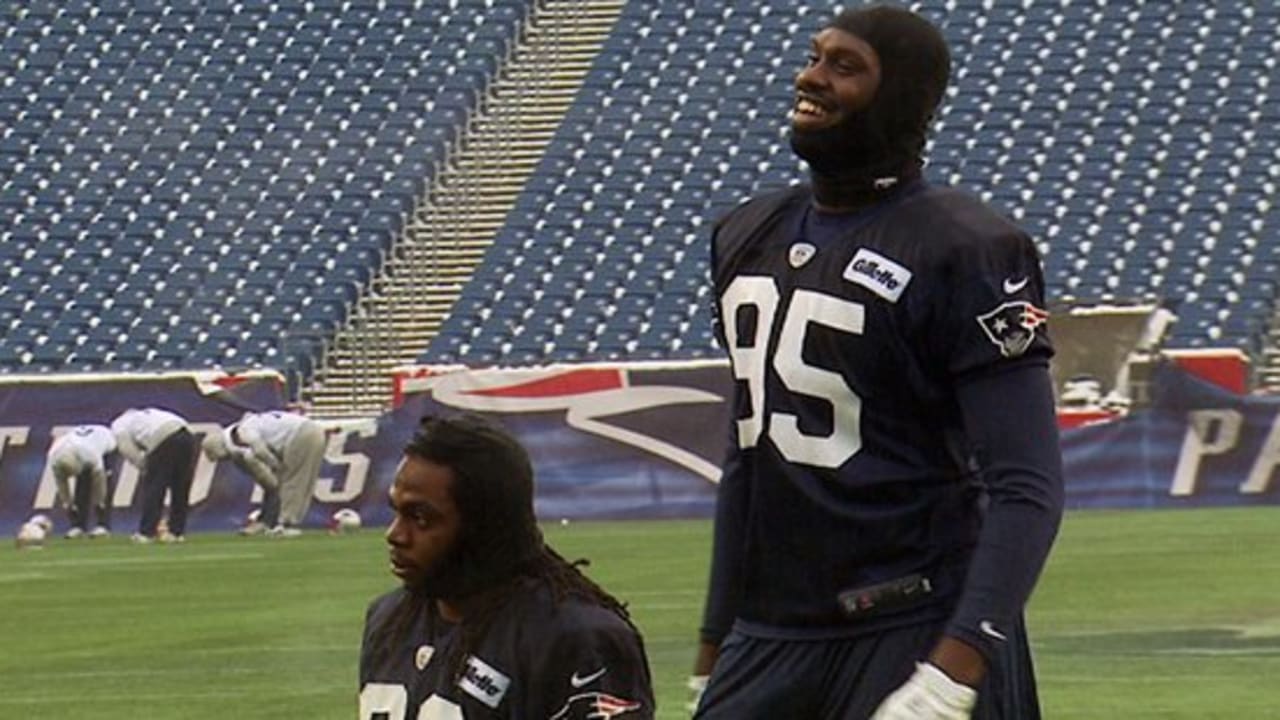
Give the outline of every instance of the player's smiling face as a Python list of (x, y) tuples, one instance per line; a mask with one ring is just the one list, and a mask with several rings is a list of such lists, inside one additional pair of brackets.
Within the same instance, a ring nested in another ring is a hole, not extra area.
[(461, 523), (460, 516), (451, 494), (454, 474), (450, 468), (412, 455), (406, 455), (399, 468), (389, 494), (393, 518), (386, 532), (392, 572), (408, 587), (417, 588), (451, 558), (456, 549)]
[(806, 65), (798, 74), (795, 83), (796, 91), (792, 123), (797, 130), (817, 130), (836, 126), (849, 115), (863, 110), (872, 102), (880, 85), (881, 71), (879, 56), (869, 44), (855, 35), (835, 28), (826, 28), (815, 36)]

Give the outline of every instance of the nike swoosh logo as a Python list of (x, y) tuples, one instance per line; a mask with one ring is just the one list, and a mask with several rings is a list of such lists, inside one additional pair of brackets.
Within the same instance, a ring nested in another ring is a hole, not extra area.
[(998, 631), (990, 621), (985, 620), (980, 622), (979, 628), (983, 633), (1000, 641), (1006, 641), (1007, 637), (1002, 633)]
[(1005, 279), (1003, 283), (1003, 289), (1006, 294), (1013, 294), (1018, 292), (1024, 288), (1029, 282), (1029, 277), (1024, 277), (1020, 280), (1016, 282), (1011, 279)]
[(576, 672), (571, 676), (570, 681), (571, 686), (575, 688), (580, 688), (592, 682), (600, 677), (607, 672), (607, 668), (602, 668), (597, 671), (586, 676), (579, 676)]

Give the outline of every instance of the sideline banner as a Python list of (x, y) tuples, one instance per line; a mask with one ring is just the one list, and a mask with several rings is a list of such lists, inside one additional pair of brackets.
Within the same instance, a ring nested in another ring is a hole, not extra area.
[(391, 424), (411, 431), (419, 417), (431, 413), (467, 411), (495, 418), (518, 437), (530, 452), (537, 474), (536, 510), (542, 519), (709, 516), (713, 509), (720, 464), (728, 436), (726, 412), (727, 394), (731, 387), (726, 364), (722, 362), (638, 363), (555, 366), (540, 368), (470, 370), (454, 368), (416, 369), (398, 378), (397, 389), (402, 405), (393, 413), (404, 418)]
[[(466, 411), (492, 417), (516, 435), (530, 451), (537, 473), (536, 509), (543, 520), (711, 516), (719, 467), (728, 439), (727, 398), (733, 383), (725, 362), (599, 364), (476, 370), (454, 367), (409, 367), (396, 376), (398, 407), (376, 419), (331, 425), (324, 463), (307, 525), (322, 528), (337, 507), (355, 507), (369, 525), (383, 525), (390, 519), (385, 497), (404, 447), (422, 415)], [(1280, 397), (1238, 396), (1167, 362), (1154, 371), (1152, 404), (1127, 416), (1088, 423), (1062, 432), (1068, 508), (1125, 508), (1280, 504)], [(61, 534), (66, 518), (53, 510), (53, 480), (44, 473), (44, 457), (55, 434), (82, 422), (107, 423), (125, 408), (152, 405), (169, 408), (188, 418), (199, 435), (236, 420), (244, 411), (282, 408), (282, 388), (277, 375), (205, 377), (188, 375), (96, 378), (78, 376), (0, 383), (0, 532), (9, 537), (33, 511), (49, 512)], [(233, 531), (260, 498), (250, 478), (228, 463), (211, 463), (201, 457), (192, 493), (191, 530)], [(132, 533), (137, 521), (136, 471), (117, 460), (113, 464), (113, 530)]]
[[(540, 478), (539, 509), (543, 517), (647, 517), (680, 514), (710, 515), (719, 463), (728, 440), (725, 402), (733, 386), (724, 361), (677, 364), (646, 363), (477, 371), (453, 368), (411, 368), (401, 373), (395, 383), (410, 425), (417, 415), (443, 407), (493, 414), (523, 439), (534, 454)], [(1160, 508), (1278, 504), (1280, 496), (1280, 398), (1237, 394), (1192, 373), (1176, 359), (1158, 364), (1151, 377), (1151, 405), (1126, 416), (1102, 418), (1062, 432), (1068, 508)]]
[(1280, 397), (1237, 395), (1168, 361), (1154, 369), (1151, 405), (1128, 416), (1067, 431), (1062, 434), (1068, 508), (1236, 506), (1280, 504)]
[[(0, 378), (0, 531), (9, 536), (35, 512), (45, 512), (54, 522), (56, 535), (67, 530), (67, 516), (55, 507), (54, 479), (45, 466), (47, 450), (58, 435), (79, 424), (108, 424), (125, 409), (155, 406), (168, 409), (186, 418), (197, 436), (238, 419), (244, 412), (283, 408), (284, 401), (282, 378), (274, 372), (258, 372), (236, 375), (212, 372), (138, 375), (76, 375)], [(224, 528), (232, 515), (245, 516), (253, 486), (246, 476), (241, 483), (223, 479), (214, 466), (202, 457), (192, 485), (189, 527), (193, 530)], [(109, 458), (113, 532), (128, 534), (136, 529), (140, 507), (136, 468), (124, 462), (116, 453)]]

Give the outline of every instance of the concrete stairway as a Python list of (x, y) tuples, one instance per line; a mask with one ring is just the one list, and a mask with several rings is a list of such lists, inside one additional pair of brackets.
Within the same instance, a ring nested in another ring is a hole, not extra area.
[(1255, 384), (1256, 388), (1274, 395), (1280, 395), (1280, 307), (1273, 316), (1270, 327), (1267, 333), (1264, 347), (1260, 356), (1255, 359), (1257, 363), (1256, 367)]
[(314, 383), (301, 394), (315, 416), (332, 418), (370, 415), (386, 410), (391, 400), (391, 370), (414, 362), (434, 336), (460, 292), (471, 277), (562, 120), (602, 44), (618, 18), (626, 0), (548, 0), (539, 4), (524, 34), (464, 132), (383, 268), (327, 349)]

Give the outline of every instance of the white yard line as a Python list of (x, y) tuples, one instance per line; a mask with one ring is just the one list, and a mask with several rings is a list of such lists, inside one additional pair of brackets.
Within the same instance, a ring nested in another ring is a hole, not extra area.
[[(116, 702), (131, 703), (180, 701), (185, 702), (197, 699), (214, 700), (228, 698), (260, 697), (262, 690), (257, 688), (240, 692), (217, 691), (201, 692), (184, 690), (180, 692), (168, 693), (147, 693), (133, 692), (110, 694), (94, 692), (93, 703)], [(51, 704), (68, 703), (73, 704), (83, 702), (80, 698), (63, 696), (55, 697), (48, 695), (30, 695), (26, 696), (0, 696), (0, 706), (26, 706), (37, 705), (46, 706)], [(314, 689), (272, 690), (274, 698), (282, 695), (294, 697), (318, 695), (325, 695), (331, 692), (329, 688), (318, 687)]]
[[(175, 552), (171, 554), (139, 555), (85, 558), (66, 558), (43, 560), (39, 563), (42, 568), (74, 567), (142, 565), (161, 564), (186, 564), (196, 562), (214, 562), (256, 560), (264, 558), (264, 553), (250, 552), (208, 553), (198, 554), (183, 552)], [(1, 573), (0, 577), (6, 577)]]
[(50, 575), (46, 573), (38, 572), (17, 572), (13, 573), (0, 573), (0, 583), (9, 583), (26, 582), (36, 580), (48, 579)]

